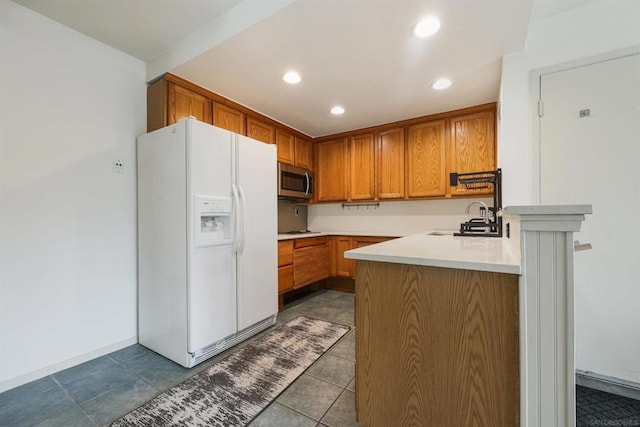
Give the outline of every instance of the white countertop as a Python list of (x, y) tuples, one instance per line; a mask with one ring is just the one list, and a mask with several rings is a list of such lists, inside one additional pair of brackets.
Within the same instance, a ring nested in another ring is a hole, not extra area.
[(513, 239), (490, 237), (461, 237), (446, 233), (435, 235), (428, 234), (434, 232), (425, 232), (344, 252), (345, 258), (361, 260), (418, 265), (517, 274), (521, 273), (521, 260), (512, 247)]
[(329, 232), (317, 232), (298, 234), (278, 234), (278, 240), (284, 240), (304, 238), (322, 236), (329, 236), (333, 235), (346, 236), (357, 236), (380, 237), (402, 237), (405, 235), (397, 232), (393, 233), (385, 232), (351, 231), (331, 231)]

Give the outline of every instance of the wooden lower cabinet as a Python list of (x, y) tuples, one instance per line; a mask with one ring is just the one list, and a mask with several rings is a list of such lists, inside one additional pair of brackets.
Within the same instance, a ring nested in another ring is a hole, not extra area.
[(328, 237), (324, 236), (284, 240), (278, 241), (278, 286), (279, 304), (281, 307), (284, 303), (284, 294), (323, 280), (329, 277), (329, 252)]
[(512, 427), (520, 425), (518, 275), (511, 274), (365, 261), (358, 261), (356, 277), (356, 420), (366, 426), (469, 426)]
[(327, 288), (348, 292), (355, 292), (355, 284), (354, 282), (356, 266), (355, 261), (344, 257), (344, 252), (350, 250), (393, 239), (393, 237), (355, 236), (332, 236), (329, 238), (330, 258), (330, 277), (327, 281)]
[(331, 252), (330, 256), (331, 258), (331, 276), (353, 279), (355, 276), (355, 261), (344, 257), (344, 252), (353, 249), (364, 247), (369, 245), (383, 242), (395, 238), (393, 237), (356, 236), (330, 236), (331, 244), (330, 243)]
[(285, 240), (281, 241), (278, 241), (278, 295), (293, 289), (293, 254), (294, 246), (292, 240)]
[(321, 236), (278, 241), (278, 286), (279, 302), (282, 307), (284, 300), (284, 294), (326, 279), (326, 288), (349, 292), (354, 292), (355, 261), (344, 258), (344, 252), (353, 249), (358, 248), (392, 239), (394, 237), (354, 236)]
[(332, 240), (335, 242), (332, 248), (334, 251), (331, 255), (335, 269), (332, 273), (332, 276), (337, 277), (353, 278), (355, 270), (355, 265), (353, 260), (344, 258), (344, 252), (352, 249), (352, 237), (346, 236), (332, 236)]
[(296, 289), (321, 280), (326, 279), (329, 275), (329, 249), (326, 243), (322, 245), (310, 246), (294, 250), (293, 277), (293, 287)]
[(288, 265), (286, 266), (278, 267), (278, 293), (280, 294), (288, 291), (293, 289), (293, 265)]

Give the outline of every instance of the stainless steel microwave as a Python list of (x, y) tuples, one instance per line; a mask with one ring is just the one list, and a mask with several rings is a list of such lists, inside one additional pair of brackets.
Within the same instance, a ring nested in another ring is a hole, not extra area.
[(278, 162), (278, 197), (281, 198), (306, 199), (310, 199), (313, 194), (313, 174), (307, 169), (290, 165), (284, 163)]

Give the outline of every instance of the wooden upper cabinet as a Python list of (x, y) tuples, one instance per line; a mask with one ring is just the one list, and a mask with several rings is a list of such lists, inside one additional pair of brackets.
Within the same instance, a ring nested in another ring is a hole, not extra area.
[(276, 130), (277, 159), (280, 163), (281, 162), (289, 164), (294, 164), (295, 153), (294, 136), (288, 133)]
[(213, 124), (218, 127), (243, 135), (245, 135), (245, 115), (241, 112), (218, 102), (214, 103), (213, 120)]
[(376, 170), (377, 176), (377, 199), (395, 199), (404, 198), (405, 194), (405, 153), (404, 128), (397, 128), (378, 133), (377, 158)]
[(173, 124), (182, 118), (192, 116), (200, 121), (211, 124), (212, 122), (212, 101), (209, 99), (199, 94), (175, 84), (169, 82), (168, 87), (168, 110), (167, 125)]
[(294, 150), (295, 156), (294, 165), (305, 168), (311, 170), (313, 169), (313, 145), (312, 141), (305, 139), (295, 137), (295, 146)]
[(271, 144), (275, 144), (275, 127), (260, 121), (252, 117), (247, 117), (246, 121), (247, 123), (247, 131), (246, 136), (259, 141)]
[[(495, 110), (491, 110), (450, 118), (449, 171), (461, 173), (495, 170), (496, 166)], [(493, 192), (490, 190), (466, 190), (462, 185), (455, 187), (450, 187), (449, 192), (454, 195), (467, 194), (484, 194)]]
[(316, 146), (316, 156), (317, 170), (315, 171), (316, 181), (315, 193), (318, 201), (346, 201), (348, 196), (347, 192), (349, 175), (348, 174), (348, 140), (345, 138), (317, 143)]
[(446, 191), (445, 151), (446, 147), (446, 131), (445, 120), (435, 120), (408, 127), (406, 151), (407, 161), (406, 175), (407, 197), (412, 198), (440, 196), (444, 196)]
[(374, 160), (375, 152), (375, 145), (374, 134), (370, 133), (351, 137), (349, 143), (349, 173), (350, 175), (348, 196), (349, 200), (370, 200), (375, 198), (375, 164)]

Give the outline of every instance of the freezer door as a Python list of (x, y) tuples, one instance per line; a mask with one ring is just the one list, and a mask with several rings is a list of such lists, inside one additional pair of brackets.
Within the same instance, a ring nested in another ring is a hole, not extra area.
[(235, 272), (234, 264), (235, 258), (232, 245), (198, 248), (193, 251), (194, 265), (190, 272), (188, 297), (189, 301), (188, 312), (188, 352), (196, 352), (236, 332), (237, 328), (235, 307), (236, 303), (236, 288), (234, 284)]
[(277, 313), (278, 306), (277, 301), (277, 175), (276, 146), (259, 142), (237, 134), (236, 159), (236, 170), (238, 194), (241, 200), (240, 227), (237, 258), (238, 296), (238, 329), (241, 330)]
[(188, 237), (188, 286), (187, 293), (188, 307), (187, 311), (188, 323), (188, 352), (194, 352), (210, 345), (232, 334), (237, 332), (235, 272), (235, 256), (232, 243), (215, 246), (198, 244), (195, 227), (201, 227), (199, 215), (195, 215), (195, 208), (198, 200), (231, 200), (232, 196), (231, 188), (233, 175), (233, 138), (230, 132), (189, 118), (187, 150), (187, 162), (188, 198), (185, 202), (189, 208), (187, 233)]
[(181, 122), (138, 137), (137, 175), (138, 181), (138, 325), (139, 343), (183, 365), (187, 341), (187, 309), (186, 305), (188, 260), (186, 251), (187, 237), (185, 230), (187, 222), (186, 187), (186, 124)]

